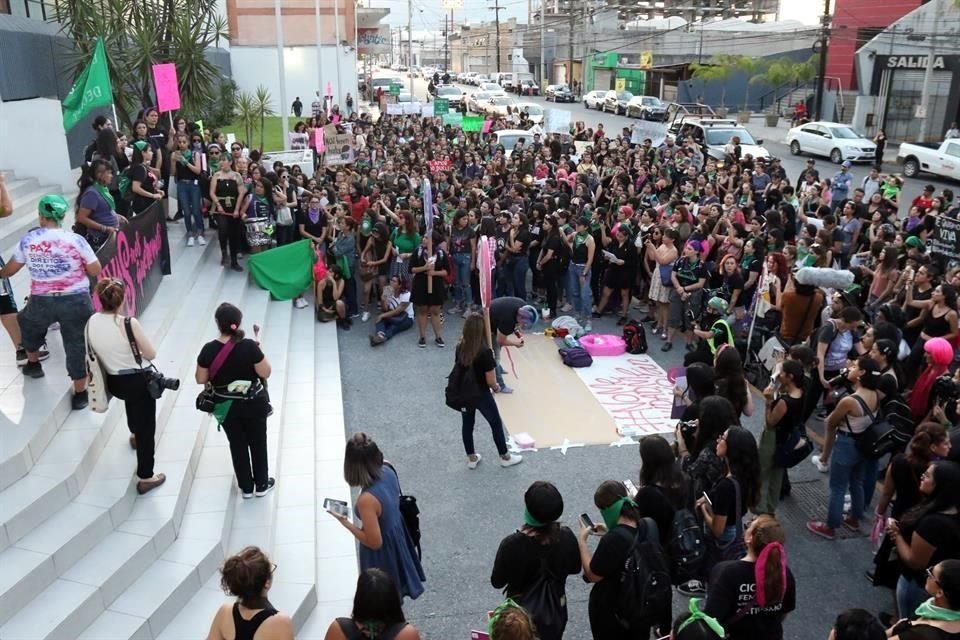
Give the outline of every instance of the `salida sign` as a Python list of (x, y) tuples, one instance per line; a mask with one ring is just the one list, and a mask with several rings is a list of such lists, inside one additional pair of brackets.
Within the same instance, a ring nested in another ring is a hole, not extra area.
[[(927, 69), (929, 56), (917, 56), (889, 56), (887, 60), (887, 68), (908, 69)], [(945, 62), (943, 56), (935, 56), (933, 59), (933, 69), (945, 69)]]

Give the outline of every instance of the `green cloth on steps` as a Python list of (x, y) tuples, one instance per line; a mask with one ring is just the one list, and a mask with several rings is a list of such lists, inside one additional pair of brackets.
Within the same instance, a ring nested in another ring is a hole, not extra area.
[(300, 241), (252, 255), (249, 259), (249, 269), (256, 283), (262, 288), (270, 291), (273, 297), (278, 300), (291, 300), (300, 295), (311, 286), (313, 279), (312, 269), (315, 258), (314, 251), (310, 240), (305, 239)]

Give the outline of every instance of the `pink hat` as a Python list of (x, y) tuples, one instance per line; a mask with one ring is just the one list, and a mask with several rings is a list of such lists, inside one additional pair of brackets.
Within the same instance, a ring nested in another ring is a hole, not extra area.
[(954, 356), (954, 350), (950, 343), (944, 338), (938, 337), (928, 340), (924, 345), (924, 351), (929, 354), (933, 363), (944, 366), (949, 365)]

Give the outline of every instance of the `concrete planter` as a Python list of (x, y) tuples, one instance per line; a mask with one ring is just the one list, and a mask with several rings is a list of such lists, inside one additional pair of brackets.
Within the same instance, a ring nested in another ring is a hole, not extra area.
[(765, 123), (767, 127), (777, 127), (779, 119), (779, 114), (765, 114)]
[(741, 124), (749, 124), (751, 117), (751, 112), (747, 111), (739, 111), (737, 114), (737, 122)]

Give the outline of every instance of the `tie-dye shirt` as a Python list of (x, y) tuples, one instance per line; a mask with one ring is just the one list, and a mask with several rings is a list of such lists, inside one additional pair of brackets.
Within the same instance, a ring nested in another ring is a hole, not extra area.
[(86, 265), (96, 261), (97, 257), (89, 244), (83, 237), (66, 230), (39, 227), (32, 230), (23, 237), (13, 253), (13, 260), (27, 266), (31, 276), (31, 295), (43, 295), (71, 293), (88, 293), (90, 285), (86, 270)]

